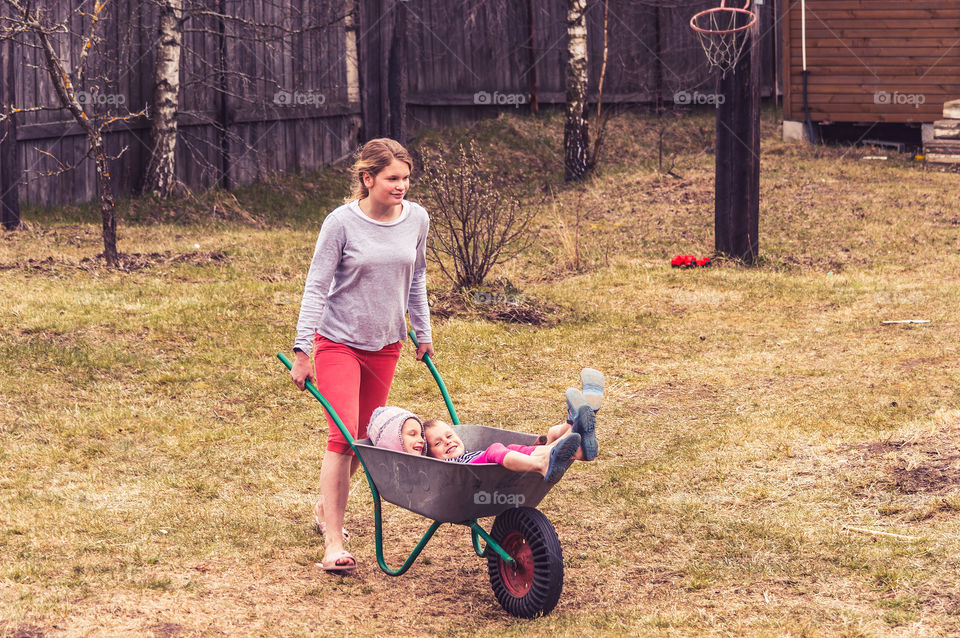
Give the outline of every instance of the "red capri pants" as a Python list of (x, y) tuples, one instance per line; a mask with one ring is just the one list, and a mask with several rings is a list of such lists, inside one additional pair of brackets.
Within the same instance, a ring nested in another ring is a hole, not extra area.
[[(402, 345), (399, 341), (388, 345), (378, 351), (365, 351), (334, 342), (318, 334), (314, 338), (314, 357), (317, 386), (355, 439), (365, 438), (369, 421), (374, 410), (386, 404)], [(336, 453), (352, 455), (352, 451), (331, 417), (327, 415), (329, 431), (326, 449)]]

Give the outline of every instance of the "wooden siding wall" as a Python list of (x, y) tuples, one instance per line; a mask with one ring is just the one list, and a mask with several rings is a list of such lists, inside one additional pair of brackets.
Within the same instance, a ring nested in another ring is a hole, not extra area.
[[(811, 119), (817, 122), (877, 122), (922, 123), (941, 119), (943, 102), (960, 98), (960, 2), (954, 0), (806, 0), (806, 17), (808, 97)], [(781, 0), (782, 22), (784, 26), (783, 54), (784, 118), (803, 121), (801, 30), (801, 0)]]
[[(187, 19), (181, 68), (180, 135), (176, 160), (178, 178), (191, 189), (200, 190), (219, 184), (230, 187), (256, 180), (273, 171), (308, 170), (342, 157), (354, 148), (358, 140), (389, 134), (389, 73), (399, 67), (390, 57), (396, 0), (216, 0), (206, 4), (248, 22), (296, 27), (326, 23), (356, 6), (361, 102), (348, 99), (346, 30), (344, 20), (270, 43), (249, 37), (236, 22), (220, 23), (214, 13)], [(540, 104), (561, 106), (564, 100), (566, 0), (532, 1), (533, 52), (529, 46), (531, 29), (526, 0), (408, 0), (405, 66), (408, 134), (422, 128), (462, 123), (514, 108), (510, 105), (484, 104), (476, 95), (529, 97), (535, 68)], [(710, 93), (716, 84), (688, 22), (694, 11), (717, 5), (716, 0), (666, 1), (660, 9), (635, 0), (609, 1), (609, 47), (604, 102), (649, 105), (658, 94), (668, 105), (678, 91)], [(16, 158), (25, 176), (19, 190), (21, 202), (43, 206), (90, 200), (97, 196), (93, 162), (81, 162), (87, 151), (86, 138), (64, 109), (18, 114)], [(122, 96), (125, 108), (134, 113), (150, 103), (157, 12), (154, 4), (141, 0), (110, 0), (104, 20), (104, 41), (95, 52), (92, 68), (105, 70), (112, 83), (95, 88), (102, 95)], [(125, 151), (111, 166), (115, 194), (135, 193), (149, 157), (149, 121), (141, 118), (108, 128), (107, 145), (112, 155)], [(36, 47), (16, 46), (15, 96), (21, 108), (56, 104), (56, 96)], [(761, 93), (769, 96), (774, 91), (776, 50), (773, 8), (778, 0), (769, 0), (760, 10), (762, 40)], [(603, 2), (593, 0), (588, 13), (591, 92), (595, 96), (602, 55)], [(323, 103), (280, 105), (273, 99), (281, 91), (312, 95)], [(50, 0), (51, 21), (66, 17), (74, 0)], [(64, 35), (58, 45), (68, 58), (80, 41)], [(78, 167), (61, 173), (57, 162)]]

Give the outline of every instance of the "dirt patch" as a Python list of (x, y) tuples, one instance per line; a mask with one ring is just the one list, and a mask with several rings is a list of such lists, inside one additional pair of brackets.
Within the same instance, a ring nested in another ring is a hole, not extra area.
[(943, 455), (927, 453), (930, 458), (927, 463), (916, 467), (907, 467), (904, 462), (900, 462), (892, 471), (898, 487), (902, 492), (910, 494), (919, 493), (935, 494), (948, 492), (960, 487), (960, 454)]
[[(122, 253), (118, 255), (119, 263), (117, 269), (122, 272), (132, 272), (165, 265), (183, 263), (193, 265), (219, 264), (228, 262), (229, 258), (222, 251), (178, 253), (166, 251), (149, 253)], [(108, 268), (101, 253), (94, 257), (85, 257), (78, 263), (67, 260), (58, 260), (51, 256), (41, 259), (28, 259), (24, 261), (0, 264), (0, 270), (29, 270), (47, 273), (64, 268), (93, 272)]]
[(17, 262), (4, 264), (0, 264), (0, 270), (12, 270), (19, 269), (36, 271), (41, 272), (51, 272), (58, 263), (50, 256), (44, 259), (35, 259), (31, 258), (23, 262)]
[(785, 255), (777, 260), (773, 259), (766, 262), (765, 265), (770, 265), (775, 268), (792, 269), (798, 270), (809, 269), (815, 269), (819, 270), (826, 269), (837, 274), (843, 270), (845, 263), (836, 259), (806, 255)]
[(859, 452), (861, 463), (878, 466), (887, 482), (903, 494), (930, 495), (934, 496), (950, 494), (960, 489), (960, 430), (951, 421), (945, 428), (924, 432), (916, 432), (882, 441), (872, 441), (853, 446), (850, 450)]
[(921, 367), (936, 367), (945, 362), (943, 357), (923, 357), (921, 358), (916, 358), (903, 360), (897, 365), (906, 370), (912, 370)]
[(658, 177), (648, 180), (644, 184), (650, 203), (667, 203), (680, 206), (687, 205), (695, 205), (702, 206), (713, 203), (714, 194), (713, 189), (705, 184), (685, 179), (667, 179)]
[[(125, 272), (132, 272), (158, 266), (181, 263), (193, 265), (204, 265), (224, 263), (228, 261), (227, 255), (219, 251), (206, 252), (174, 253), (166, 251), (164, 252), (142, 253), (120, 253), (119, 258), (118, 270)], [(102, 254), (92, 258), (83, 258), (77, 268), (87, 270), (94, 270), (106, 267)]]
[(431, 291), (429, 295), (431, 317), (443, 320), (452, 317), (482, 318), (486, 320), (537, 326), (553, 326), (562, 319), (562, 311), (559, 307), (522, 292), (505, 279), (499, 279), (490, 284), (473, 289), (459, 291), (453, 290)]

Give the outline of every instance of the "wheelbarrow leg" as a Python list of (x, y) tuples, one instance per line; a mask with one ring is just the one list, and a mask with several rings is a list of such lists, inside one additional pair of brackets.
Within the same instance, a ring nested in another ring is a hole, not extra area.
[[(476, 519), (469, 523), (471, 530), (474, 548), (476, 553), (480, 556), (488, 556), (487, 550), (492, 550), (498, 554), (500, 558), (510, 565), (515, 565), (515, 561), (513, 557), (502, 548), (479, 524)], [(480, 537), (487, 543), (487, 549), (481, 549), (480, 544)]]
[(374, 496), (375, 540), (376, 552), (378, 564), (382, 571), (392, 576), (398, 576), (404, 574), (415, 561), (437, 529), (441, 526), (442, 522), (434, 521), (422, 537), (410, 555), (400, 568), (394, 570), (387, 565), (383, 554), (383, 545), (381, 503), (380, 497), (371, 480), (370, 484)]

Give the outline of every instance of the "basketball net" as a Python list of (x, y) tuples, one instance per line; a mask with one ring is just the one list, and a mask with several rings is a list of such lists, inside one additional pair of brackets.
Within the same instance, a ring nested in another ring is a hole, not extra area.
[(720, 70), (724, 78), (729, 71), (734, 70), (745, 49), (745, 44), (749, 39), (749, 29), (757, 22), (757, 16), (749, 9), (751, 0), (747, 0), (743, 8), (725, 7), (726, 0), (721, 0), (721, 6), (694, 14), (690, 21), (691, 28), (696, 32), (711, 67)]

